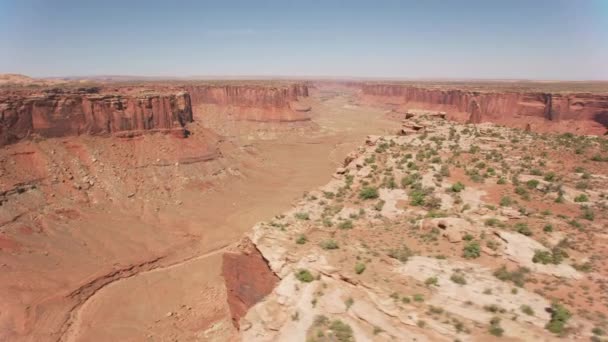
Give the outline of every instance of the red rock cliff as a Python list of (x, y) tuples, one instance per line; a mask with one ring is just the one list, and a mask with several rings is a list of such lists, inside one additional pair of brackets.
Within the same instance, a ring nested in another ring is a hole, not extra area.
[(191, 94), (193, 106), (215, 105), (230, 109), (237, 119), (253, 121), (301, 121), (311, 119), (306, 112), (310, 111), (310, 106), (298, 101), (302, 98), (308, 97), (308, 86), (304, 84), (294, 84), (282, 86), (248, 85), (188, 85), (183, 88)]
[(50, 90), (40, 94), (28, 95), (8, 94), (0, 98), (0, 145), (14, 142), (33, 134), (45, 137), (54, 137), (84, 134), (107, 134), (128, 131), (136, 131), (181, 129), (188, 122), (192, 121), (192, 108), (189, 94), (182, 92), (167, 94), (163, 93), (141, 94), (100, 93), (97, 88), (70, 91)]
[(608, 95), (584, 93), (556, 94), (536, 92), (482, 92), (452, 89), (448, 90), (393, 84), (364, 84), (361, 86), (363, 98), (367, 100), (414, 108), (440, 110), (446, 111), (451, 118), (476, 123), (488, 121), (517, 127), (532, 124), (539, 127), (548, 123), (557, 123), (563, 121), (574, 121), (574, 126), (563, 123), (558, 127), (564, 130), (579, 130), (579, 133), (604, 134), (608, 123)]

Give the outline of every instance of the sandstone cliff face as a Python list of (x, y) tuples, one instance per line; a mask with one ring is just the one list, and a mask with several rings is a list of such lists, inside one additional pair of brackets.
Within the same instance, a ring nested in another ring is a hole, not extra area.
[(0, 145), (14, 142), (33, 134), (45, 137), (54, 137), (85, 134), (108, 134), (129, 131), (137, 131), (182, 129), (186, 123), (192, 121), (192, 108), (189, 94), (183, 92), (167, 94), (143, 94), (135, 95), (99, 93), (99, 89), (93, 88), (74, 91), (51, 90), (44, 93), (26, 96), (8, 95), (0, 99)]
[(479, 92), (453, 89), (449, 90), (425, 88), (406, 85), (390, 84), (364, 84), (360, 87), (364, 98), (370, 100), (380, 100), (388, 104), (403, 105), (424, 109), (445, 110), (452, 118), (477, 123), (486, 121), (517, 126), (524, 126), (533, 120), (537, 123), (547, 120), (554, 122), (566, 120), (577, 121), (583, 128), (586, 133), (603, 134), (606, 130), (604, 126), (608, 123), (608, 95), (602, 95), (585, 93), (559, 94), (532, 92)]
[(191, 94), (193, 106), (216, 105), (223, 108), (229, 108), (231, 113), (238, 119), (242, 120), (268, 122), (277, 121), (302, 121), (311, 119), (307, 113), (310, 107), (297, 101), (301, 98), (308, 97), (308, 87), (304, 84), (293, 84), (286, 86), (275, 87), (256, 85), (191, 85), (183, 88)]

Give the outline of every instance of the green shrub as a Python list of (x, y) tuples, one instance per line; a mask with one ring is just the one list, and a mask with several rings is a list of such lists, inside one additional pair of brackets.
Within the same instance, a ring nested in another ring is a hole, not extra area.
[(532, 261), (535, 263), (549, 264), (553, 263), (553, 257), (551, 252), (549, 251), (536, 250), (533, 257)]
[(465, 189), (465, 185), (463, 183), (459, 182), (458, 182), (454, 184), (453, 184), (451, 188), (452, 192), (456, 192), (456, 193), (460, 192)]
[(551, 332), (557, 334), (561, 334), (564, 332), (566, 323), (571, 317), (571, 313), (562, 305), (554, 301), (551, 308), (551, 317), (550, 321), (546, 324), (545, 328)]
[(359, 197), (362, 199), (375, 199), (379, 197), (378, 191), (377, 188), (373, 187), (365, 187), (361, 189), (359, 193)]
[(314, 279), (313, 275), (306, 269), (300, 269), (296, 271), (295, 276), (299, 281), (307, 283), (312, 282)]
[(526, 182), (526, 186), (530, 189), (536, 189), (539, 184), (539, 181), (534, 179), (532, 179)]
[(366, 268), (366, 265), (363, 263), (359, 263), (361, 262), (357, 263), (356, 262), (355, 268), (355, 272), (358, 274), (360, 274), (364, 272)]
[(466, 244), (463, 249), (463, 257), (464, 257), (468, 259), (478, 258), (480, 256), (481, 252), (480, 246), (478, 242), (474, 241), (471, 241)]
[(306, 236), (302, 234), (300, 234), (296, 239), (296, 243), (299, 244), (305, 244), (308, 240)]
[(585, 194), (580, 194), (574, 198), (574, 202), (587, 202), (588, 200), (588, 196)]
[(426, 195), (424, 191), (420, 189), (415, 189), (409, 192), (410, 201), (410, 204), (414, 206), (421, 206), (425, 204), (425, 197)]

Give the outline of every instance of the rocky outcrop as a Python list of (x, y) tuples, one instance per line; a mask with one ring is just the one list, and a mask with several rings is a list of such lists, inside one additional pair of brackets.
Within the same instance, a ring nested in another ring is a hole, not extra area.
[(251, 85), (246, 84), (232, 85), (217, 85), (209, 84), (184, 86), (184, 89), (191, 94), (193, 106), (197, 108), (208, 105), (215, 105), (225, 109), (237, 119), (241, 120), (267, 122), (285, 122), (310, 120), (310, 116), (306, 112), (310, 111), (310, 106), (298, 101), (302, 98), (308, 97), (308, 88), (306, 84), (297, 83), (283, 86)]
[(74, 90), (51, 89), (41, 93), (22, 96), (9, 94), (0, 99), (0, 145), (14, 142), (31, 135), (38, 135), (44, 137), (55, 137), (86, 134), (94, 135), (157, 130), (175, 130), (185, 135), (184, 127), (186, 123), (192, 121), (192, 108), (189, 94), (184, 92), (166, 93), (142, 93), (138, 94), (104, 93), (98, 88), (82, 88)]
[(240, 318), (244, 316), (249, 308), (256, 304), (272, 291), (280, 279), (272, 272), (272, 271), (261, 254), (249, 239), (245, 238), (241, 243), (238, 251), (228, 252), (223, 255), (222, 274), (224, 278), (227, 290), (227, 300), (231, 312), (233, 324), (238, 328)]
[(574, 121), (578, 123), (577, 129), (583, 129), (583, 133), (604, 134), (608, 121), (608, 95), (581, 93), (556, 94), (537, 92), (517, 92), (513, 91), (493, 92), (488, 92), (454, 89), (425, 88), (416, 86), (395, 84), (366, 83), (361, 85), (363, 99), (399, 106), (446, 111), (451, 118), (472, 123), (493, 122), (524, 128), (528, 123), (535, 123), (569, 121)]

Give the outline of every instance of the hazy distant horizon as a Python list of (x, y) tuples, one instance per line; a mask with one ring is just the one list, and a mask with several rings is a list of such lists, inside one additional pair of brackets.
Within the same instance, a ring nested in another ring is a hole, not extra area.
[(507, 2), (481, 1), (446, 2), (436, 1), (415, 2), (397, 1), (309, 1), (305, 3), (280, 1), (233, 1), (228, 4), (203, 1), (125, 1), (85, 2), (69, 0), (48, 1), (36, 0), (0, 1), (0, 37), (3, 52), (0, 56), (0, 73), (18, 73), (33, 77), (87, 77), (116, 76), (166, 78), (298, 78), (428, 80), (455, 80), (604, 81), (608, 79), (608, 1), (511, 1)]

